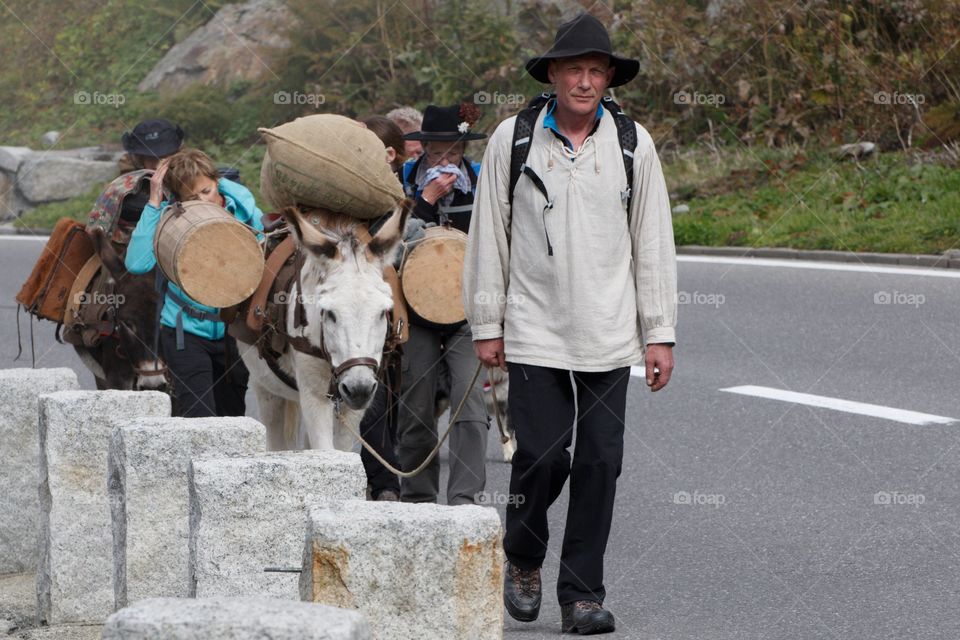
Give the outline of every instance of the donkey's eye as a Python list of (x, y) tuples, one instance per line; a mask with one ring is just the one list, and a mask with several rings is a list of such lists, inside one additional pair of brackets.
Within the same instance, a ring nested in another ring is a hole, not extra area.
[(326, 314), (330, 321), (330, 322), (335, 323), (337, 322), (337, 318), (335, 313), (332, 311), (327, 311)]

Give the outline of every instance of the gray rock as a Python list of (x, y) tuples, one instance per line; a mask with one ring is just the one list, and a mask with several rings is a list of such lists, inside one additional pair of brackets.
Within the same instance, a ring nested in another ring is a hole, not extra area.
[(30, 148), (26, 147), (8, 146), (0, 146), (0, 171), (15, 173), (23, 160), (33, 152)]
[(859, 142), (855, 143), (841, 145), (836, 152), (839, 157), (859, 158), (864, 158), (874, 153), (878, 146), (872, 142)]
[(689, 213), (690, 209), (689, 205), (685, 204), (678, 204), (672, 208), (672, 213), (676, 215)]
[(139, 84), (140, 91), (159, 91), (175, 93), (195, 84), (229, 83), (241, 80), (255, 80), (273, 75), (269, 68), (271, 53), (290, 47), (285, 31), (296, 21), (293, 14), (280, 0), (251, 0), (247, 2), (223, 6), (207, 24), (197, 29), (185, 39), (171, 48)]
[(24, 212), (32, 208), (32, 205), (22, 198), (16, 186), (14, 174), (4, 172), (0, 172), (0, 222), (5, 222), (16, 218)]
[(110, 616), (103, 629), (102, 640), (365, 640), (369, 639), (369, 628), (361, 613), (322, 605), (269, 598), (221, 598), (195, 600), (168, 598), (149, 599), (137, 603)]
[(114, 419), (147, 416), (162, 417), (170, 414), (170, 397), (160, 392), (100, 391), (62, 391), (40, 397), (40, 503), (41, 513), (40, 558), (37, 578), (38, 618), (47, 624), (78, 623), (101, 623), (113, 611), (114, 597), (112, 584), (113, 556), (110, 510), (107, 487), (107, 463), (110, 438)]
[(193, 585), (190, 595), (195, 597), (260, 595), (294, 599), (299, 598), (298, 577), (296, 573), (265, 573), (264, 567), (300, 568), (306, 524), (306, 504), (328, 500), (362, 498), (365, 494), (366, 478), (359, 455), (350, 452), (314, 451), (270, 453), (251, 457), (194, 459), (189, 472), (190, 506), (190, 563)]
[(370, 623), (374, 638), (385, 640), (469, 638), (476, 639), (503, 637), (501, 524), (496, 510), (490, 507), (354, 501), (310, 506), (300, 586), (301, 600), (359, 609)]
[(79, 389), (77, 375), (70, 369), (18, 369), (0, 369), (0, 449), (3, 453), (3, 461), (0, 466), (0, 570), (2, 574), (36, 570), (39, 550), (38, 537), (40, 514), (37, 488), (39, 480), (38, 468), (39, 464), (38, 407), (40, 395), (64, 390)]
[(116, 162), (92, 161), (49, 154), (34, 154), (26, 159), (21, 165), (17, 173), (17, 185), (26, 200), (32, 203), (41, 203), (66, 199), (86, 193), (94, 186), (108, 182), (118, 175), (118, 168)]
[(142, 418), (119, 423), (113, 430), (109, 453), (109, 494), (112, 514), (114, 566), (113, 581), (116, 609), (121, 609), (131, 602), (153, 597), (187, 597), (189, 593), (189, 503), (187, 474), (190, 458), (202, 455), (219, 455), (226, 456), (266, 452), (265, 427), (254, 419), (245, 417), (224, 418)]
[(92, 161), (109, 162), (115, 162), (125, 155), (124, 151), (117, 149), (112, 144), (109, 148), (102, 146), (76, 147), (78, 148), (45, 151), (40, 154), (46, 157), (69, 158)]
[(43, 146), (48, 148), (53, 146), (59, 141), (61, 137), (61, 133), (58, 131), (52, 130), (45, 133), (40, 137), (40, 141)]

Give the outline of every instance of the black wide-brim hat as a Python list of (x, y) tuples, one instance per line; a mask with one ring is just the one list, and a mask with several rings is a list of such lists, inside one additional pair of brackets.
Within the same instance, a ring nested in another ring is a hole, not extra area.
[(528, 73), (541, 83), (549, 84), (548, 67), (550, 60), (577, 57), (590, 54), (601, 54), (608, 55), (615, 70), (610, 87), (620, 86), (632, 80), (639, 72), (640, 64), (638, 60), (618, 56), (612, 52), (612, 45), (607, 30), (599, 20), (589, 14), (584, 13), (561, 25), (556, 34), (553, 46), (547, 53), (530, 59), (524, 66)]
[(404, 140), (429, 141), (438, 141), (453, 142), (484, 139), (487, 135), (469, 131), (473, 124), (465, 131), (460, 130), (461, 124), (466, 123), (460, 114), (461, 104), (445, 107), (428, 105), (425, 110), (420, 131), (411, 132), (404, 135)]
[(180, 149), (184, 138), (184, 132), (180, 127), (165, 119), (160, 118), (143, 121), (137, 124), (132, 131), (125, 132), (122, 137), (123, 149), (131, 154), (160, 158), (171, 155)]

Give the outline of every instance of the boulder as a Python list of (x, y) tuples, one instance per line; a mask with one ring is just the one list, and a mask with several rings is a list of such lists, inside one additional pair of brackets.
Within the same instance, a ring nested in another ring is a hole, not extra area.
[(79, 388), (78, 378), (72, 370), (64, 368), (50, 369), (19, 369), (0, 369), (0, 451), (4, 452), (3, 464), (0, 464), (0, 514), (0, 574), (24, 572), (36, 570), (39, 550), (38, 541), (40, 510), (38, 497), (39, 463), (38, 407), (40, 395)]
[(271, 51), (287, 48), (290, 44), (284, 32), (295, 20), (293, 13), (279, 0), (251, 0), (245, 3), (231, 4), (220, 9), (208, 23), (196, 30), (184, 40), (172, 47), (140, 83), (138, 88), (142, 91), (161, 91), (167, 93), (175, 93), (195, 84), (229, 83), (242, 80), (253, 80), (272, 75), (267, 62)]
[(35, 204), (66, 199), (87, 193), (92, 187), (106, 183), (118, 175), (117, 162), (86, 160), (52, 154), (37, 153), (30, 156), (22, 162), (17, 173), (17, 186), (26, 200)]
[(16, 173), (22, 161), (34, 151), (27, 147), (5, 146), (0, 146), (0, 171), (12, 173)]
[(16, 186), (15, 178), (15, 174), (0, 171), (0, 222), (5, 222), (16, 218), (24, 212), (33, 207), (28, 202), (24, 200)]
[(361, 610), (370, 623), (374, 639), (387, 640), (468, 638), (475, 640), (503, 638), (502, 582), (503, 556), (501, 544), (502, 528), (497, 511), (491, 507), (355, 501), (310, 506), (300, 585), (301, 600)]
[(218, 417), (214, 418), (139, 418), (120, 423), (113, 430), (109, 453), (109, 491), (112, 517), (114, 566), (113, 581), (116, 610), (125, 607), (128, 603), (151, 597), (187, 597), (189, 593), (189, 518), (188, 467), (192, 457), (204, 455), (228, 456), (266, 452), (265, 427), (254, 419), (245, 417)]

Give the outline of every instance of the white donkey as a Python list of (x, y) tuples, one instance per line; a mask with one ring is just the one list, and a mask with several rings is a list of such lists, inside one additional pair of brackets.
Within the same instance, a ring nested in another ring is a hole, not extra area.
[[(372, 238), (355, 218), (323, 211), (284, 210), (283, 215), (302, 255), (300, 272), (290, 287), (284, 332), (295, 339), (297, 349), (287, 346), (276, 364), (298, 387), (294, 390), (277, 375), (249, 344), (240, 345), (259, 404), (261, 420), (268, 428), (268, 447), (273, 450), (304, 448), (350, 450), (355, 440), (344, 424), (358, 431), (363, 412), (376, 390), (378, 370), (388, 328), (387, 314), (393, 307), (391, 289), (383, 277), (383, 268), (394, 260), (409, 211), (408, 202), (398, 207)], [(300, 412), (304, 419), (306, 434), (300, 434)]]

